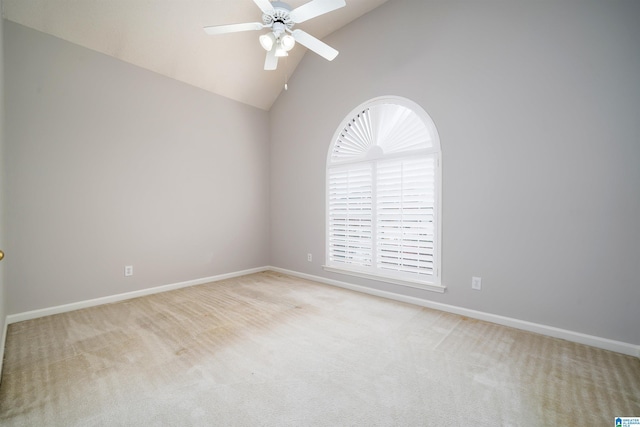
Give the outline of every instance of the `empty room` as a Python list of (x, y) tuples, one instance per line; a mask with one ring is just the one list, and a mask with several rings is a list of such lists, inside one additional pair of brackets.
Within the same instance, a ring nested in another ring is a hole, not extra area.
[(475, 426), (628, 425), (640, 422), (640, 4), (637, 0), (291, 0), (187, 0), (1, 0), (0, 55), (0, 424), (10, 426)]

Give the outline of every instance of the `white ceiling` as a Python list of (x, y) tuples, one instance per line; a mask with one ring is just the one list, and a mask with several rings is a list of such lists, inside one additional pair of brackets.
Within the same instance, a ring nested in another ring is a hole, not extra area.
[[(262, 13), (252, 0), (3, 0), (5, 18), (23, 25), (206, 90), (265, 110), (269, 109), (283, 89), (285, 78), (293, 72), (307, 49), (297, 44), (285, 60), (281, 60), (276, 71), (263, 71), (265, 53), (258, 41), (258, 36), (264, 32), (253, 31), (213, 36), (205, 35), (203, 26), (250, 22), (261, 22)], [(388, 0), (346, 0), (347, 6), (296, 26), (320, 39), (382, 4)], [(309, 0), (287, 0), (292, 9), (304, 4)], [(339, 51), (341, 46), (332, 46)]]

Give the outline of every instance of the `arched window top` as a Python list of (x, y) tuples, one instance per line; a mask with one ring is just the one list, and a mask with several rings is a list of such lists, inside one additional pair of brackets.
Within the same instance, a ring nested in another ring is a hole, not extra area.
[(392, 96), (374, 98), (362, 104), (353, 110), (345, 119), (334, 136), (329, 154), (328, 165), (347, 163), (386, 157), (398, 154), (407, 154), (414, 151), (427, 152), (440, 152), (440, 143), (438, 134), (433, 122), (427, 113), (417, 104), (405, 98)]

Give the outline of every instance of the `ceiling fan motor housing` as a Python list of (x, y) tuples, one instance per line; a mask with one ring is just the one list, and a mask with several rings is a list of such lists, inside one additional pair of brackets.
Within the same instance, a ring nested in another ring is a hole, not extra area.
[[(291, 7), (287, 3), (277, 2), (272, 2), (273, 10), (273, 14), (264, 13), (262, 16), (263, 23), (267, 26), (272, 26), (275, 33), (276, 26), (281, 28), (283, 32), (285, 26), (289, 31), (295, 24), (290, 16)], [(275, 24), (281, 23), (283, 27)]]

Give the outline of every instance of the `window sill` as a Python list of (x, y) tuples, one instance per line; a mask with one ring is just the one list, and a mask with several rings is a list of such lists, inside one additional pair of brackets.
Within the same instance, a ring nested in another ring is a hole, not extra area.
[(323, 269), (326, 271), (342, 274), (389, 283), (420, 289), (441, 293), (445, 292), (447, 286), (435, 284), (396, 278), (380, 275), (376, 275), (349, 269), (323, 265)]

